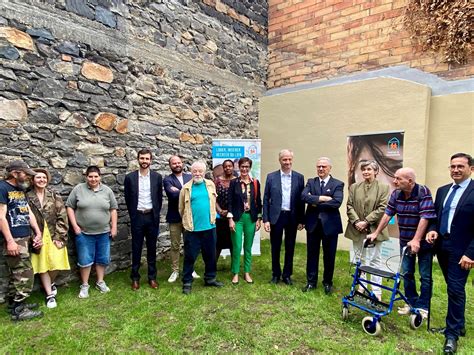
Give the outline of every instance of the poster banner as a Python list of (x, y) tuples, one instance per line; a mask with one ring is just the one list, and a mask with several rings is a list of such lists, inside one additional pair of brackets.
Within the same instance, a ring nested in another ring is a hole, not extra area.
[[(252, 178), (256, 178), (261, 181), (261, 139), (215, 139), (212, 144), (213, 172), (214, 178), (223, 175), (223, 171), (222, 164), (224, 160), (229, 159), (234, 162), (234, 172), (237, 177), (239, 172), (238, 161), (241, 157), (249, 157), (252, 161), (252, 167), (250, 174)], [(260, 231), (256, 231), (252, 249), (252, 255), (260, 255)], [(231, 255), (230, 254), (229, 250), (223, 250), (221, 254), (223, 256)]]
[[(404, 131), (397, 132), (385, 132), (373, 134), (355, 135), (348, 136), (347, 142), (348, 162), (348, 186), (363, 180), (360, 168), (361, 163), (368, 160), (374, 160), (378, 163), (380, 170), (377, 176), (378, 180), (387, 184), (390, 186), (390, 194), (395, 188), (393, 181), (395, 172), (403, 166), (403, 145)], [(395, 216), (390, 222), (387, 228), (390, 236), (390, 240), (382, 243), (381, 253), (382, 259), (382, 269), (389, 271), (396, 272), (400, 260), (399, 255), (399, 232)], [(351, 249), (350, 258), (354, 260), (353, 248), (351, 243)]]

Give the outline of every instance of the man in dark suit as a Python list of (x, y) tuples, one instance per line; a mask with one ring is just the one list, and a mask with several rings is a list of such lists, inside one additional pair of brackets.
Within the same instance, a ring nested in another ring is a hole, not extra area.
[[(293, 260), (297, 230), (303, 229), (304, 213), (304, 204), (301, 198), (301, 193), (304, 188), (304, 175), (292, 170), (293, 151), (286, 149), (280, 151), (279, 158), (281, 169), (271, 173), (267, 177), (265, 187), (263, 203), (263, 219), (265, 231), (270, 233), (272, 260), (272, 276), (271, 283), (277, 284), (281, 276), (284, 283), (288, 285), (292, 285), (291, 277), (293, 270)], [(282, 242), (283, 232), (285, 232), (285, 257), (284, 261), (283, 274), (280, 263), (280, 253)]]
[(451, 156), (450, 173), (453, 182), (441, 187), (437, 191), (435, 202), (436, 213), (438, 217), (429, 227), (429, 231), (426, 236), (427, 241), (431, 243), (436, 242), (438, 260), (447, 284), (448, 302), (448, 309), (446, 318), (445, 341), (443, 352), (448, 353), (456, 353), (458, 336), (465, 336), (465, 308), (466, 298), (465, 287), (470, 270), (474, 267), (474, 181), (470, 178), (474, 168), (471, 155), (463, 153), (458, 153)]
[[(166, 216), (166, 220), (169, 225), (170, 237), (171, 244), (170, 253), (172, 273), (168, 279), (170, 283), (175, 282), (179, 276), (179, 261), (181, 240), (183, 231), (182, 219), (178, 208), (180, 191), (184, 185), (192, 179), (192, 175), (183, 172), (183, 164), (181, 158), (178, 156), (171, 156), (169, 159), (169, 166), (172, 173), (164, 178), (164, 189), (168, 199), (168, 210)], [(193, 271), (193, 277), (198, 278), (197, 274)]]
[(335, 259), (337, 248), (338, 234), (342, 233), (342, 224), (339, 209), (343, 200), (343, 192), (344, 182), (333, 178), (330, 174), (332, 166), (329, 158), (323, 157), (318, 159), (317, 166), (317, 177), (309, 179), (301, 195), (302, 200), (308, 204), (306, 211), (305, 222), (305, 227), (307, 231), (307, 285), (303, 288), (303, 292), (314, 290), (317, 284), (320, 246), (322, 241), (324, 266), (323, 283), (324, 289), (326, 294), (330, 294), (332, 290)]
[(130, 173), (126, 175), (124, 183), (124, 189), (125, 199), (130, 218), (132, 239), (132, 267), (131, 274), (132, 284), (131, 286), (133, 290), (138, 290), (140, 276), (139, 272), (143, 243), (146, 237), (148, 273), (148, 282), (151, 287), (155, 289), (159, 286), (156, 280), (157, 273), (156, 264), (156, 245), (159, 232), (160, 214), (162, 203), (162, 176), (156, 172), (150, 170), (152, 158), (152, 152), (148, 149), (144, 148), (139, 151), (137, 155), (139, 166), (139, 170)]

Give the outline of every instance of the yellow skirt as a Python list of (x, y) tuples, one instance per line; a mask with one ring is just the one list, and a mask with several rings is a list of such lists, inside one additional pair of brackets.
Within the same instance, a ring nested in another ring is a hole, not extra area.
[(60, 270), (70, 270), (70, 267), (68, 257), (67, 248), (58, 249), (52, 240), (47, 224), (45, 223), (44, 227), (43, 236), (43, 244), (41, 250), (39, 254), (31, 253), (31, 260), (33, 268), (35, 274), (40, 273), (44, 273), (49, 271)]

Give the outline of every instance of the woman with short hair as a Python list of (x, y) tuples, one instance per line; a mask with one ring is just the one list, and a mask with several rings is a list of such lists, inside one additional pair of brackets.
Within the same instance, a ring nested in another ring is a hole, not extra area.
[(231, 237), (233, 248), (231, 267), (231, 271), (233, 275), (232, 284), (237, 285), (239, 281), (240, 263), (240, 253), (243, 243), (244, 251), (244, 280), (248, 283), (254, 283), (250, 275), (252, 259), (252, 248), (255, 232), (260, 229), (261, 223), (262, 204), (261, 195), (260, 182), (256, 179), (251, 178), (250, 173), (252, 165), (252, 160), (247, 157), (239, 158), (239, 166), (240, 176), (230, 182), (229, 193), (228, 211), (227, 216), (231, 233)]
[[(367, 265), (377, 269), (381, 269), (381, 246), (382, 242), (389, 239), (388, 230), (384, 229), (377, 238), (373, 248), (363, 248), (364, 242), (368, 234), (375, 231), (384, 213), (388, 202), (389, 194), (389, 186), (377, 180), (376, 178), (379, 172), (379, 164), (374, 160), (367, 160), (361, 162), (360, 166), (361, 174), (364, 180), (353, 184), (349, 188), (349, 195), (347, 203), (347, 208), (348, 224), (346, 229), (345, 236), (353, 241), (353, 247), (354, 253), (361, 254), (361, 260), (363, 265)], [(380, 287), (372, 285), (372, 291), (380, 301), (382, 292)], [(378, 284), (382, 282), (381, 276), (371, 275), (371, 281)]]
[(76, 236), (76, 246), (81, 279), (82, 283), (80, 287), (79, 298), (89, 298), (89, 278), (92, 265), (95, 264), (97, 277), (96, 288), (102, 293), (106, 293), (110, 291), (104, 280), (105, 270), (110, 261), (110, 239), (114, 239), (117, 234), (117, 210), (118, 206), (113, 191), (107, 186), (101, 183), (101, 174), (100, 169), (96, 166), (89, 166), (86, 170), (86, 182), (76, 185), (71, 192), (66, 202), (67, 212), (70, 222)]

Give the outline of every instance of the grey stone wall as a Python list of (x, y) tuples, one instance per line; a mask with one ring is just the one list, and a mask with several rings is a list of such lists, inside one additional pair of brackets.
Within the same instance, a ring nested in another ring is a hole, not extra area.
[[(257, 102), (264, 89), (266, 63), (266, 1), (130, 1), (114, 0), (16, 1), (0, 0), (0, 166), (2, 170), (9, 160), (20, 157), (33, 167), (47, 167), (52, 174), (51, 186), (66, 198), (72, 187), (83, 180), (83, 169), (90, 164), (100, 165), (103, 172), (103, 182), (112, 188), (120, 204), (118, 236), (112, 247), (112, 261), (108, 272), (130, 266), (130, 242), (127, 213), (123, 197), (123, 181), (126, 173), (137, 168), (136, 151), (143, 147), (150, 147), (155, 155), (153, 167), (164, 176), (168, 174), (167, 158), (173, 154), (180, 154), (189, 166), (195, 159), (211, 159), (210, 146), (213, 138), (253, 138), (258, 136)], [(169, 250), (168, 232), (163, 217), (159, 242), (160, 258)], [(5, 269), (0, 259), (0, 301), (5, 291)], [(75, 263), (74, 244), (70, 241), (71, 264)], [(77, 277), (74, 271), (62, 277), (66, 281)], [(167, 206), (165, 198), (162, 216), (166, 211)]]

